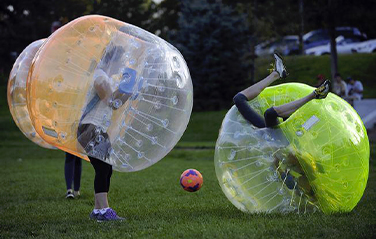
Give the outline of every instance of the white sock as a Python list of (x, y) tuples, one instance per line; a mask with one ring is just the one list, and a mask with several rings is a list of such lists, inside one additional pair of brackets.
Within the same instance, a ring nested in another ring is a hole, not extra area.
[(96, 214), (99, 214), (100, 213), (100, 209), (95, 209), (92, 211)]
[(101, 214), (102, 214), (102, 215), (106, 213), (107, 209), (109, 209), (109, 207), (105, 208), (99, 209)]

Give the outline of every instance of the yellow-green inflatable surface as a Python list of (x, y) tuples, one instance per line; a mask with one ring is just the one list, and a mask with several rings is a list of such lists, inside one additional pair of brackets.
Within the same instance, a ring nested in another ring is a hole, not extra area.
[[(325, 213), (342, 212), (351, 211), (361, 199), (367, 183), (369, 167), (369, 142), (365, 128), (360, 118), (353, 108), (345, 101), (330, 92), (326, 99), (310, 101), (298, 110), (285, 121), (274, 128), (259, 129), (246, 122), (235, 106), (230, 109), (223, 121), (216, 146), (215, 157), (215, 165), (217, 177), (224, 193), (233, 204), (243, 211), (254, 212), (289, 212), (294, 211), (299, 213), (319, 210)], [(262, 115), (268, 107), (284, 104), (305, 96), (312, 92), (314, 88), (303, 84), (295, 83), (289, 83), (267, 88), (256, 98), (249, 102), (250, 106)]]

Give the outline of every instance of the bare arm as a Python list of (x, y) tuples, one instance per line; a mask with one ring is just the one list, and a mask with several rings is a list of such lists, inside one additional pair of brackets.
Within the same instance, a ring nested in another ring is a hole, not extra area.
[[(97, 79), (101, 77), (98, 77), (94, 84), (94, 86), (101, 100), (112, 99), (112, 101), (119, 99), (121, 100), (121, 105), (123, 105), (128, 99), (131, 95), (131, 94), (122, 93), (118, 90), (112, 92), (110, 84), (105, 80), (103, 80)], [(117, 109), (116, 107), (113, 109)]]
[(106, 99), (110, 97), (111, 97), (112, 93), (111, 87), (107, 80), (105, 76), (98, 76), (94, 81), (94, 87), (101, 100)]
[[(121, 101), (121, 105), (125, 103), (131, 95), (132, 94), (122, 93), (118, 90), (117, 90), (113, 92), (112, 89), (111, 85), (108, 80), (109, 80), (107, 74), (106, 75), (103, 71), (99, 71), (97, 76), (94, 81), (94, 87), (97, 93), (101, 100), (106, 100), (110, 99), (113, 101), (120, 99)], [(119, 107), (114, 107), (115, 110)]]

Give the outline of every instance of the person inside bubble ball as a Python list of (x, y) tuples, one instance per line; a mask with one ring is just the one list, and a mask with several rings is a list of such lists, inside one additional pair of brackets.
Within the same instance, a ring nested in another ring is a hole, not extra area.
[[(279, 123), (278, 116), (284, 120), (285, 120), (306, 103), (314, 99), (324, 99), (329, 93), (331, 82), (328, 80), (323, 81), (321, 85), (316, 88), (313, 92), (306, 96), (297, 100), (278, 106), (273, 106), (266, 110), (263, 117), (257, 113), (254, 109), (251, 108), (247, 102), (257, 97), (265, 88), (278, 79), (285, 79), (288, 75), (282, 58), (276, 51), (274, 54), (274, 62), (272, 72), (265, 78), (253, 85), (236, 94), (233, 100), (240, 113), (249, 123), (258, 128), (271, 128), (277, 126)], [(282, 161), (278, 156), (278, 150), (274, 155), (276, 159), (274, 163), (283, 181), (289, 189), (294, 189), (299, 183), (300, 188), (309, 195), (313, 193), (308, 183), (308, 181), (296, 157), (291, 152), (285, 157), (288, 159), (285, 163), (290, 166), (294, 170), (281, 168)]]
[(124, 49), (111, 43), (107, 47), (103, 56), (94, 73), (94, 79), (93, 88), (90, 94), (91, 98), (82, 115), (78, 129), (77, 136), (78, 141), (88, 155), (91, 163), (93, 165), (95, 172), (94, 186), (95, 192), (95, 206), (90, 215), (90, 219), (101, 221), (124, 220), (124, 218), (118, 216), (114, 210), (109, 207), (108, 198), (108, 194), (110, 186), (110, 181), (112, 173), (112, 165), (106, 162), (112, 149), (111, 146), (110, 138), (107, 132), (111, 124), (111, 120), (113, 111), (119, 109), (129, 98), (132, 94), (135, 83), (136, 70), (124, 67), (124, 61), (122, 58), (124, 54)]

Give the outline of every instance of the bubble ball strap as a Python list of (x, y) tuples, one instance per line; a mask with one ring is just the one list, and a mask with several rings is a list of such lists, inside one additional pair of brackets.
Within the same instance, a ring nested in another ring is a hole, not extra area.
[(136, 78), (137, 72), (133, 69), (129, 68), (125, 68), (123, 71), (122, 75), (122, 79), (119, 85), (119, 92), (125, 94), (132, 94), (134, 86), (136, 82)]

